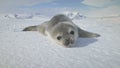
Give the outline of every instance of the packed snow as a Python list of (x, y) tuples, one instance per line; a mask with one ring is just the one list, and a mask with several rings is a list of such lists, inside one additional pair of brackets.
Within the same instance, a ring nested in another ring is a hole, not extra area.
[(20, 19), (14, 18), (15, 16), (11, 14), (6, 16), (1, 15), (0, 18), (0, 68), (119, 68), (120, 66), (120, 17), (100, 18), (91, 18), (77, 19), (73, 19), (73, 22), (80, 27), (85, 30), (92, 32), (97, 33), (101, 35), (101, 37), (95, 38), (79, 38), (75, 47), (69, 48), (65, 48), (52, 42), (46, 37), (37, 32), (23, 32), (22, 30), (26, 27), (28, 26), (40, 24), (47, 20), (49, 20), (51, 17), (40, 16), (38, 12), (38, 16), (30, 19), (22, 19), (24, 16)]

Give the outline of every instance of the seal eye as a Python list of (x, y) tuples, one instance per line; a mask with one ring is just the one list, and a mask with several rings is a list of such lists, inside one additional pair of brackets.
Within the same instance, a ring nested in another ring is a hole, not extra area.
[(71, 31), (70, 34), (74, 35), (74, 31)]
[(59, 40), (63, 37), (60, 36), (58, 36), (57, 39)]

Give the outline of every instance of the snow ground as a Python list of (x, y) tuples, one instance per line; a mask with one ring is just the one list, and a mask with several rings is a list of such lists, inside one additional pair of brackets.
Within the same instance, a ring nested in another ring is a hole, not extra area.
[(71, 48), (65, 48), (56, 44), (52, 42), (46, 37), (43, 36), (37, 32), (23, 32), (21, 31), (24, 27), (32, 25), (37, 25), (49, 19), (46, 19), (42, 18), (35, 20), (37, 19), (28, 19), (30, 20), (22, 19), (16, 19), (12, 18), (10, 19), (2, 17), (0, 17), (0, 68), (119, 68), (120, 66), (120, 17), (118, 18), (111, 18), (99, 19), (91, 18), (80, 20), (74, 20), (75, 24), (86, 30), (97, 33), (101, 35), (101, 37), (97, 38), (80, 38), (78, 41), (78, 42), (75, 47)]

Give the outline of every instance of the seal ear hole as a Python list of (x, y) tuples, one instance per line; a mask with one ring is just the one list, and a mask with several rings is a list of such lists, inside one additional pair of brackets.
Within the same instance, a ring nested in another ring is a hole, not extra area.
[(57, 40), (59, 40), (63, 37), (59, 36), (58, 35)]
[(70, 34), (74, 35), (74, 31), (71, 31)]

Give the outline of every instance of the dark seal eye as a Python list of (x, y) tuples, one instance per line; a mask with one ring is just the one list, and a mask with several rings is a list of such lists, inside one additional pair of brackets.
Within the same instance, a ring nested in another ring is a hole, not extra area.
[(59, 40), (63, 37), (59, 36), (58, 35), (57, 40)]
[(70, 34), (74, 35), (74, 31), (71, 31)]

